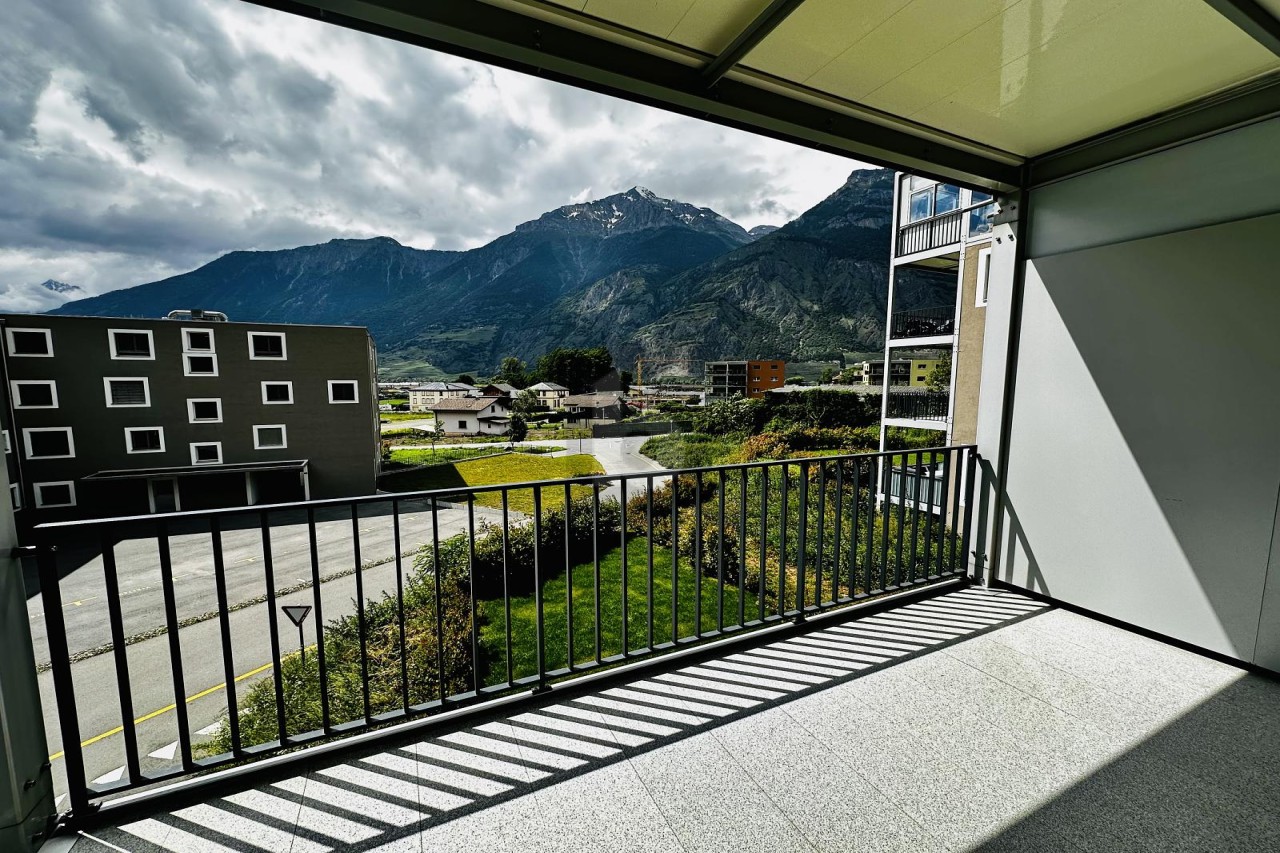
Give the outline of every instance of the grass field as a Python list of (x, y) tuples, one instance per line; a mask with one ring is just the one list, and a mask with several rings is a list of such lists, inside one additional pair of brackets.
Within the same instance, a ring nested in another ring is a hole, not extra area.
[[(493, 457), (436, 466), (388, 479), (383, 487), (395, 491), (412, 491), (560, 479), (605, 473), (594, 456), (583, 454), (552, 458), (529, 454), (513, 453)], [(509, 491), (509, 509), (530, 514), (533, 510), (533, 490)], [(559, 507), (564, 503), (563, 487), (543, 490), (542, 503), (545, 508)], [(476, 504), (495, 508), (501, 508), (500, 492), (477, 494)], [(593, 490), (588, 486), (572, 486), (573, 498), (589, 497)]]
[(640, 449), (641, 454), (658, 462), (669, 469), (717, 465), (726, 458), (740, 450), (741, 442), (730, 438), (693, 433), (680, 433), (652, 437)]
[[(627, 543), (627, 633), (629, 650), (642, 648), (648, 645), (649, 613), (648, 539), (633, 537)], [(622, 653), (622, 548), (616, 547), (600, 554), (600, 617), (602, 657)], [(595, 660), (595, 565), (590, 562), (573, 566), (573, 656), (575, 664)], [(568, 658), (567, 575), (562, 574), (543, 585), (545, 668), (554, 669), (566, 666)], [(536, 674), (536, 600), (530, 596), (511, 601), (512, 667), (516, 678)], [(484, 621), (480, 636), (492, 680), (504, 681), (506, 664), (505, 611), (502, 599), (477, 602)], [(654, 643), (671, 640), (672, 618), (671, 548), (656, 548), (654, 555), (653, 594)], [(697, 616), (697, 579), (689, 562), (682, 559), (677, 586), (676, 607), (680, 638), (695, 634)], [(714, 578), (702, 577), (702, 630), (714, 630), (718, 624), (720, 583)], [(723, 591), (724, 623), (738, 622), (738, 592), (736, 586), (725, 583)], [(746, 618), (757, 617), (756, 600), (747, 595)]]

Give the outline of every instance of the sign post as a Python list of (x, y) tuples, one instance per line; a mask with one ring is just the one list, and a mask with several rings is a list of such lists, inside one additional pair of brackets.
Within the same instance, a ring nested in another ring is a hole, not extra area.
[(308, 605), (285, 605), (281, 608), (289, 620), (297, 627), (299, 634), (299, 646), (302, 664), (305, 666), (305, 643), (303, 626), (305, 620), (313, 608)]

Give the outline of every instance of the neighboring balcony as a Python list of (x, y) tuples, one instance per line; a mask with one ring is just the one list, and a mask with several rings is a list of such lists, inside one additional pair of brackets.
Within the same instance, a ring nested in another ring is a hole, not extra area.
[(989, 202), (977, 206), (941, 213), (899, 227), (895, 245), (895, 257), (900, 258), (934, 251), (957, 245), (967, 238), (976, 238), (991, 233), (990, 215), (995, 209), (994, 204)]
[(950, 337), (955, 333), (955, 305), (945, 305), (893, 312), (891, 317), (890, 332), (890, 340)]
[(948, 393), (923, 390), (893, 390), (889, 392), (886, 416), (888, 420), (917, 422), (925, 428), (943, 429), (949, 415), (949, 397)]

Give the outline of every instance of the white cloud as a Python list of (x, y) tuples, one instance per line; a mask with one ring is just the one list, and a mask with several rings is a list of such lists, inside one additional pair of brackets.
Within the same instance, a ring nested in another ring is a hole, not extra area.
[(643, 185), (662, 195), (713, 208), (746, 227), (789, 220), (836, 189), (856, 162), (232, 0), (174, 3), (163, 0), (12, 0), (0, 36), (0, 288), (57, 277), (96, 293), (184, 271), (234, 249), (279, 249), (339, 237), (387, 236), (421, 248), (461, 249), (480, 245), (549, 209)]

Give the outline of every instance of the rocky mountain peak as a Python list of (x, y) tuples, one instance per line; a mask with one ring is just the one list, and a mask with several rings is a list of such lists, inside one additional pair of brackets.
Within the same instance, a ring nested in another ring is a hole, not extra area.
[(739, 244), (748, 242), (750, 238), (744, 229), (710, 208), (698, 207), (678, 200), (665, 198), (644, 187), (635, 186), (625, 192), (615, 194), (596, 200), (562, 206), (516, 228), (516, 232), (559, 231), (606, 238), (653, 229), (677, 227), (721, 235)]
[(56, 294), (66, 294), (68, 298), (72, 298), (76, 294), (83, 293), (82, 289), (78, 286), (52, 279), (48, 279), (40, 283), (39, 287)]

